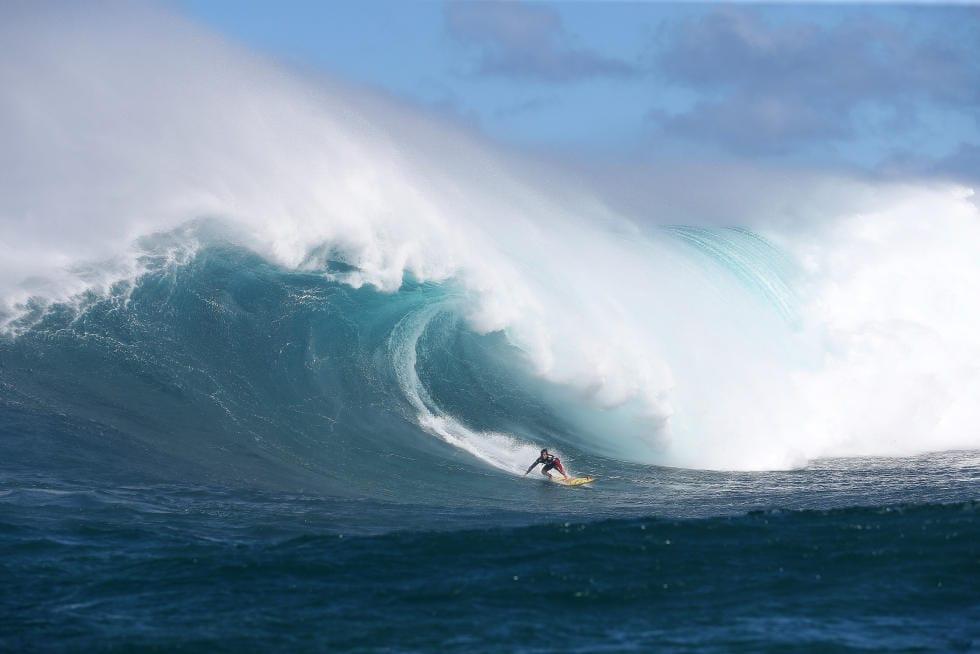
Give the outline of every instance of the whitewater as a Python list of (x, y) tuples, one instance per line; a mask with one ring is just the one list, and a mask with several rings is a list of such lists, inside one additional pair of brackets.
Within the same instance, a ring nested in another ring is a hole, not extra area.
[[(72, 20), (48, 21), (45, 12), (14, 8), (0, 27), (0, 39), (20, 54), (0, 64), (0, 166), (0, 303), (6, 405), (52, 415), (77, 415), (131, 434), (153, 451), (199, 460), (233, 443), (269, 465), (333, 475), (322, 448), (344, 449), (343, 461), (390, 451), (396, 456), (426, 456), (446, 445), (468, 457), (474, 475), (497, 469), (519, 475), (540, 446), (634, 463), (717, 470), (788, 470), (828, 456), (895, 456), (980, 448), (980, 258), (980, 211), (972, 190), (933, 180), (886, 180), (809, 171), (780, 174), (779, 200), (704, 220), (652, 202), (645, 212), (626, 212), (570, 171), (501, 148), (423, 111), (362, 89), (289, 70), (152, 8), (106, 14), (67, 8)], [(109, 372), (84, 398), (69, 399), (59, 383), (86, 384), (95, 361)], [(139, 396), (127, 374), (158, 379)], [(693, 180), (698, 195), (712, 195), (712, 179)], [(315, 435), (327, 429), (343, 433), (328, 447)], [(260, 339), (278, 339), (277, 359)]]

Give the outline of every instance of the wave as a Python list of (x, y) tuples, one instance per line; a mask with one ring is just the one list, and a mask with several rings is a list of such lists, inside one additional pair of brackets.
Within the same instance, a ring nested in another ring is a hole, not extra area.
[[(980, 378), (980, 269), (975, 258), (980, 212), (964, 189), (922, 184), (879, 184), (838, 178), (834, 202), (810, 208), (799, 203), (766, 216), (731, 216), (738, 230), (619, 214), (584, 187), (419, 114), (339, 84), (302, 79), (153, 9), (134, 9), (118, 15), (52, 20), (49, 11), (16, 11), (0, 30), (23, 56), (0, 69), (0, 126), (12, 138), (0, 164), (19, 173), (0, 182), (0, 283), (5, 411), (92, 421), (194, 466), (232, 450), (225, 463), (247, 476), (272, 466), (290, 475), (341, 476), (354, 487), (371, 484), (363, 459), (412, 459), (433, 476), (459, 452), (513, 474), (539, 445), (650, 464), (725, 469), (788, 468), (821, 456), (888, 455), (980, 446), (975, 429)], [(65, 47), (76, 53), (69, 70), (55, 54)], [(24, 98), (38, 99), (26, 114)]]

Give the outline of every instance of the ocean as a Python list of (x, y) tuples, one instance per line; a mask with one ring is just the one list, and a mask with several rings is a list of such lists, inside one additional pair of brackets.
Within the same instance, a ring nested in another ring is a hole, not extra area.
[[(317, 270), (287, 269), (230, 242), (213, 242), (182, 257), (145, 255), (142, 274), (105, 292), (24, 308), (0, 342), (0, 650), (14, 652), (430, 652), (721, 652), (980, 651), (980, 451), (964, 449), (909, 456), (821, 456), (783, 469), (730, 470), (657, 465), (603, 445), (593, 422), (525, 365), (526, 357), (498, 331), (476, 331), (464, 317), (466, 290), (455, 285), (409, 280), (394, 293), (338, 279), (350, 270), (337, 261)], [(574, 472), (599, 477), (590, 487), (564, 488), (525, 468), (546, 445)]]

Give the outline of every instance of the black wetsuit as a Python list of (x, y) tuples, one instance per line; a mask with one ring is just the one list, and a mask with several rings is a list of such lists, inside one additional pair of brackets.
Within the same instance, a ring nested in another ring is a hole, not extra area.
[(528, 472), (536, 466), (541, 464), (543, 465), (542, 472), (544, 474), (555, 468), (564, 475), (565, 473), (559, 458), (554, 455), (548, 454), (546, 455), (541, 455), (528, 470)]

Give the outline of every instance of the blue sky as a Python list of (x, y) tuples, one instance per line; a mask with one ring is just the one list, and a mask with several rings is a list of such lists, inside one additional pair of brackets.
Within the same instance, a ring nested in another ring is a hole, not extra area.
[(385, 91), (509, 144), (555, 153), (626, 158), (720, 157), (949, 175), (980, 179), (980, 9), (971, 6), (785, 5), (610, 3), (519, 3), (363, 2), (175, 0), (181, 12), (240, 43), (301, 68), (318, 70)]

